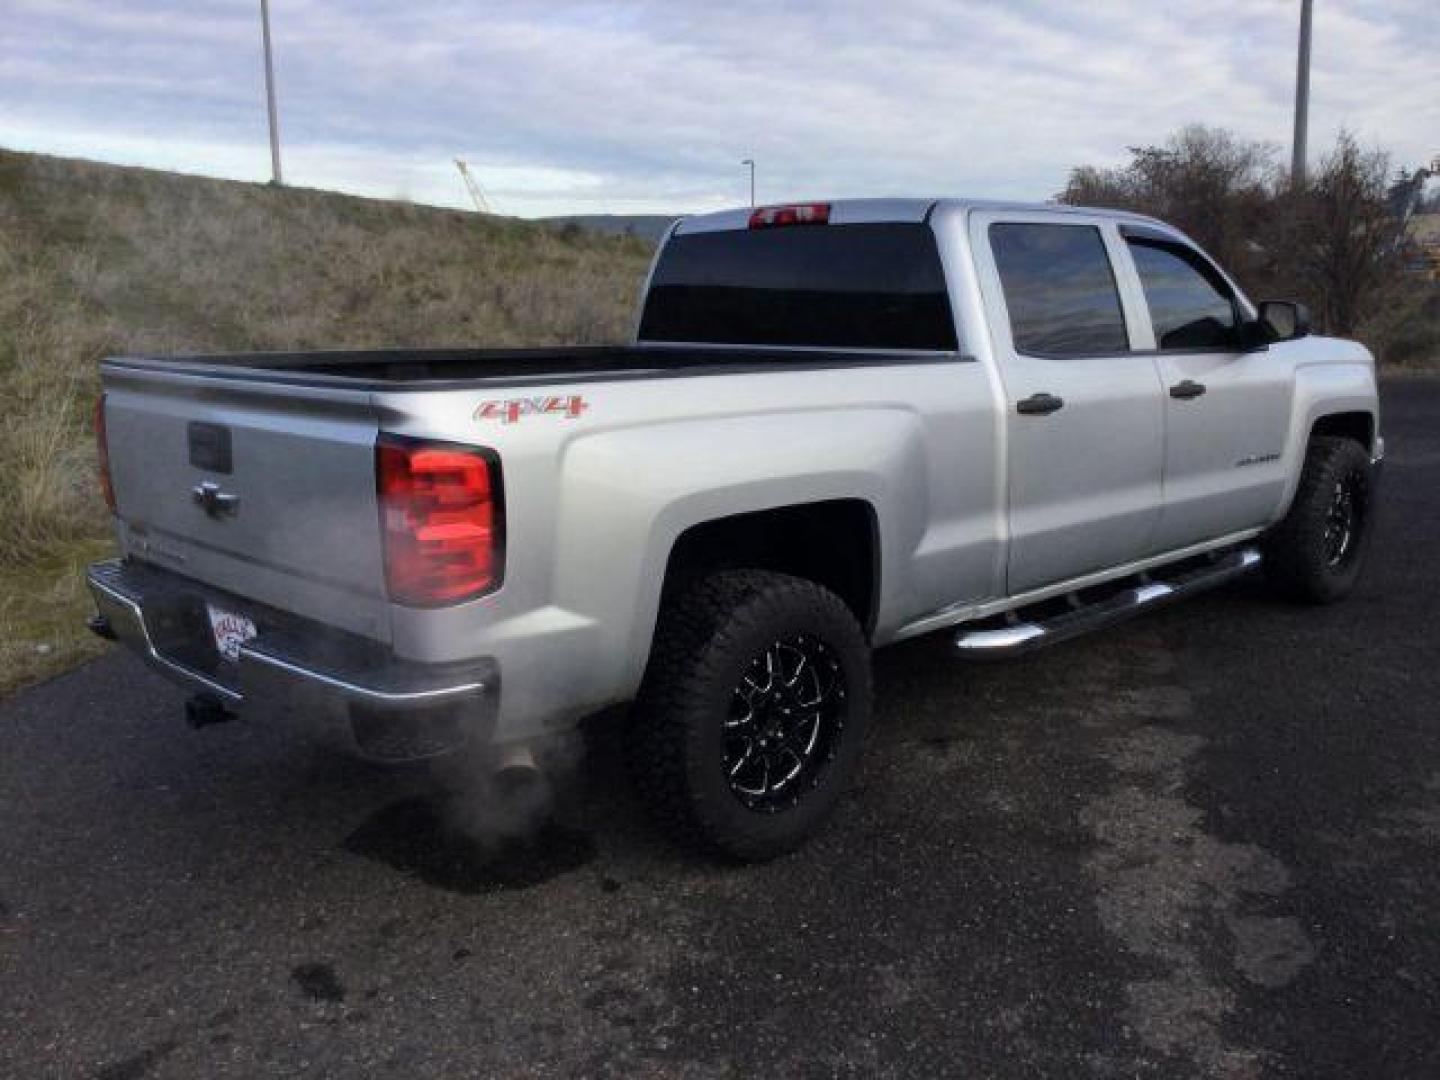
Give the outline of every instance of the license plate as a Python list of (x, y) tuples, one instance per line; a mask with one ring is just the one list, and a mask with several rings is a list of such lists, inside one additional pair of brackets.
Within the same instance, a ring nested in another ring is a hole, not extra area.
[(238, 660), (241, 645), (257, 636), (257, 629), (253, 620), (245, 616), (207, 604), (207, 609), (217, 650), (225, 659), (233, 661)]

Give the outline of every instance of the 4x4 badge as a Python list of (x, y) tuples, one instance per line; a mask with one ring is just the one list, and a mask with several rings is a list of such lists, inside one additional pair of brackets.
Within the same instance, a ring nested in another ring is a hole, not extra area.
[(529, 415), (557, 415), (567, 419), (578, 419), (589, 406), (581, 395), (569, 395), (482, 401), (477, 407), (474, 414), (476, 420), (498, 420), (509, 425)]

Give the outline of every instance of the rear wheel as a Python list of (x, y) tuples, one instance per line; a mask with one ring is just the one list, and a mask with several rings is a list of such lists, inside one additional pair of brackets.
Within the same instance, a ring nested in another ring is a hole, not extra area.
[(1360, 444), (1346, 438), (1316, 437), (1310, 443), (1296, 495), (1287, 516), (1264, 540), (1266, 575), (1281, 592), (1297, 600), (1327, 604), (1343, 598), (1352, 590), (1360, 572), (1373, 520), (1373, 484), (1369, 455)]
[(690, 588), (661, 612), (655, 645), (635, 713), (632, 762), (639, 789), (655, 815), (680, 840), (705, 851), (745, 860), (765, 860), (798, 847), (821, 825), (835, 805), (858, 761), (871, 704), (870, 651), (854, 615), (836, 595), (810, 581), (768, 572), (738, 571), (715, 574)]

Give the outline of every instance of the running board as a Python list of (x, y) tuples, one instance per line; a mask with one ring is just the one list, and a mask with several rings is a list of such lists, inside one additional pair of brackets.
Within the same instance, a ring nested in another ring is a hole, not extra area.
[(1116, 623), (1140, 613), (1223, 584), (1248, 573), (1259, 565), (1262, 557), (1257, 549), (1251, 547), (1232, 551), (1205, 566), (1180, 573), (1163, 581), (1141, 576), (1138, 584), (1093, 603), (1080, 603), (1072, 598), (1072, 608), (1048, 618), (1029, 620), (1010, 615), (1004, 626), (963, 631), (956, 636), (955, 643), (960, 655), (968, 659), (981, 660), (1015, 656)]

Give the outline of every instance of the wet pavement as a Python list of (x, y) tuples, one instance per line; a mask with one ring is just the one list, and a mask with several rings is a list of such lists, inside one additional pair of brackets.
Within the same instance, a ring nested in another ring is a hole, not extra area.
[(1440, 1075), (1440, 418), (1440, 381), (1387, 385), (1385, 505), (1368, 573), (1348, 603), (1323, 610), (1284, 606), (1248, 582), (1015, 663), (967, 667), (949, 659), (944, 637), (900, 646), (877, 657), (877, 716), (863, 774), (832, 825), (804, 852), (764, 867), (710, 867), (675, 851), (644, 819), (627, 788), (618, 741), (600, 725), (552, 820), (537, 836), (476, 836), (488, 804), (469, 805), (442, 769), (379, 770), (339, 757), (321, 742), (262, 722), (189, 731), (178, 692), (120, 653), (0, 704), (0, 1076), (188, 1077), (319, 1076), (1171, 1076), (1422, 1077)]

